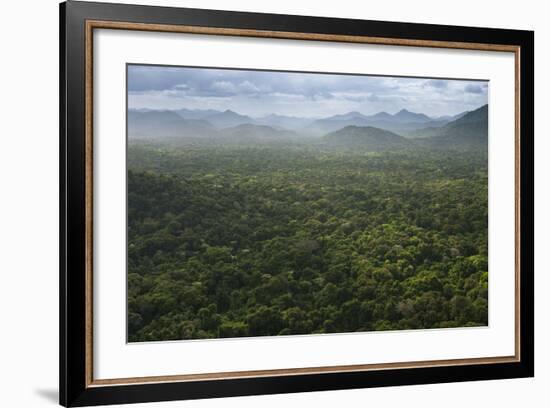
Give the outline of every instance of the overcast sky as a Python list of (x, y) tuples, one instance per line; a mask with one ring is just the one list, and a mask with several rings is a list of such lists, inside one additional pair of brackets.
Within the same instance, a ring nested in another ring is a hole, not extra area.
[(402, 109), (423, 113), (432, 116), (450, 115), (478, 108), (488, 102), (488, 81), (476, 81), (367, 76), (360, 75), (316, 74), (216, 69), (148, 66), (130, 65), (128, 69), (128, 108), (173, 109), (180, 108), (230, 110), (255, 117), (273, 113), (285, 115), (308, 117), (322, 117), (356, 111), (366, 114), (372, 114), (384, 111), (392, 114)]

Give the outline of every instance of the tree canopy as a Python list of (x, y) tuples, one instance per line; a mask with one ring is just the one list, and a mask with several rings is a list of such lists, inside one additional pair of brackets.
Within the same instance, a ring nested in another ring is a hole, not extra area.
[(488, 325), (487, 202), (487, 153), (407, 150), (375, 153), (327, 150), (301, 146), (197, 146), (171, 147), (149, 144), (129, 145), (128, 162), (128, 327), (129, 341), (141, 341), (434, 328)]

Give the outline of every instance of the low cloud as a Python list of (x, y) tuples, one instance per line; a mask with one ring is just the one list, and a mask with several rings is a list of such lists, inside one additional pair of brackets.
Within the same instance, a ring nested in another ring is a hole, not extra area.
[(233, 94), (237, 93), (238, 89), (234, 84), (228, 81), (217, 81), (212, 83), (210, 90), (214, 92), (214, 93), (223, 94)]

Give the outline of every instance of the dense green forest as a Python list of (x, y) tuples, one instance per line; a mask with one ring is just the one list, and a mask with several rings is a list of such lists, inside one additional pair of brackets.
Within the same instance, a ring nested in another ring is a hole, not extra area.
[(407, 148), (396, 151), (365, 152), (358, 149), (339, 150), (300, 144), (244, 145), (193, 144), (182, 146), (143, 142), (130, 144), (128, 154), (128, 341), (142, 341), (455, 327), (487, 325), (488, 313), (487, 216), (487, 151), (453, 151)]

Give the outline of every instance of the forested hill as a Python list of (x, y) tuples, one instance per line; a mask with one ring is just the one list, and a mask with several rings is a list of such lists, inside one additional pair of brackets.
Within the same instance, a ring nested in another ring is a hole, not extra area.
[(389, 131), (369, 126), (365, 127), (352, 126), (348, 126), (335, 132), (330, 133), (323, 137), (323, 141), (332, 146), (351, 148), (353, 149), (357, 148), (372, 151), (376, 151), (402, 149), (412, 147), (413, 143), (401, 136)]
[(430, 128), (417, 131), (415, 135), (424, 137), (415, 141), (420, 145), (428, 147), (458, 149), (473, 149), (486, 150), (488, 143), (488, 105), (485, 105), (478, 109), (468, 113), (460, 118), (440, 128)]

